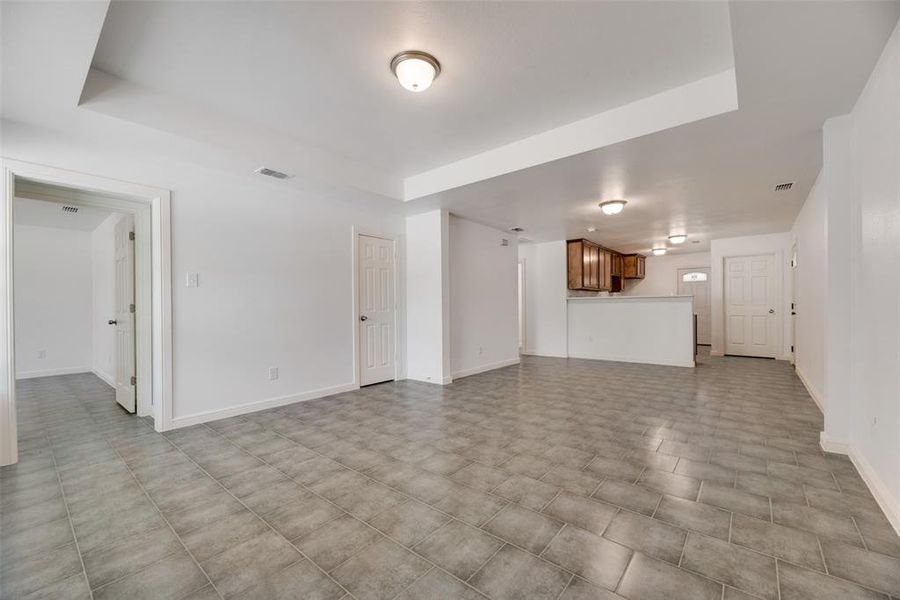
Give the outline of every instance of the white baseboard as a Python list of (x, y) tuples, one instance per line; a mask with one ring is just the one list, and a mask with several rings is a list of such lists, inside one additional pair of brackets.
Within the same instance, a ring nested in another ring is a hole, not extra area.
[(696, 366), (694, 360), (688, 361), (649, 360), (647, 359), (629, 357), (613, 356), (581, 355), (569, 354), (569, 358), (608, 361), (641, 364), (649, 364), (665, 366), (670, 366), (694, 368)]
[(820, 447), (826, 452), (848, 455), (852, 446), (846, 443), (828, 440), (825, 435), (824, 431), (820, 433)]
[(327, 396), (359, 389), (358, 384), (350, 383), (296, 394), (261, 400), (240, 405), (172, 418), (172, 429), (185, 427), (222, 419), (279, 407), (299, 402), (311, 400)]
[(62, 375), (86, 373), (92, 372), (91, 367), (68, 367), (64, 368), (61, 368), (21, 372), (16, 372), (16, 380)]
[(539, 351), (531, 349), (525, 349), (521, 354), (525, 355), (542, 357), (557, 358), (568, 358), (568, 354), (551, 353)]
[(447, 385), (453, 382), (453, 376), (446, 376), (438, 380), (435, 380), (431, 378), (411, 376), (407, 375), (406, 379), (412, 381), (416, 381), (424, 383), (439, 385)]
[(518, 364), (520, 363), (520, 359), (517, 357), (515, 358), (498, 361), (475, 367), (454, 372), (452, 374), (453, 379), (461, 378), (500, 368), (502, 368)]
[(91, 372), (111, 387), (115, 388), (116, 386), (114, 377), (98, 369), (92, 369)]
[(801, 381), (804, 385), (807, 391), (821, 412), (824, 414), (825, 410), (824, 399), (815, 387), (810, 382), (799, 367), (795, 365), (795, 371)]

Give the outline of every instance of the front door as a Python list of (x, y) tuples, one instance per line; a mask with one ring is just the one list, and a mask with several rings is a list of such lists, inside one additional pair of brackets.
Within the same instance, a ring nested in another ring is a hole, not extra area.
[(710, 345), (711, 316), (709, 286), (709, 267), (689, 269), (678, 269), (678, 295), (693, 296), (693, 309), (697, 317), (697, 344)]
[(360, 366), (360, 385), (367, 385), (395, 379), (395, 348), (394, 241), (375, 237), (360, 235), (358, 241), (359, 340)]
[(780, 295), (779, 283), (776, 276), (774, 254), (758, 256), (732, 257), (725, 258), (725, 353), (735, 355), (776, 358), (778, 343), (778, 323), (777, 306)]
[(116, 224), (115, 233), (115, 319), (109, 322), (116, 327), (115, 347), (116, 375), (116, 401), (130, 413), (136, 412), (135, 357), (135, 303), (133, 217), (125, 214)]

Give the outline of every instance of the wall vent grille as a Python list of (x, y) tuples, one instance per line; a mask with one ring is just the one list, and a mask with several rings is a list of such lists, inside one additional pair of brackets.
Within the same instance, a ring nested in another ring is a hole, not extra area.
[(774, 190), (775, 192), (786, 191), (790, 190), (794, 184), (794, 182), (785, 182), (787, 183), (783, 183), (775, 185)]
[(264, 167), (259, 167), (255, 172), (262, 175), (279, 179), (283, 180), (292, 178), (293, 176), (279, 171)]
[(71, 214), (75, 214), (79, 212), (79, 207), (75, 206), (67, 205), (62, 205), (61, 209), (63, 213)]

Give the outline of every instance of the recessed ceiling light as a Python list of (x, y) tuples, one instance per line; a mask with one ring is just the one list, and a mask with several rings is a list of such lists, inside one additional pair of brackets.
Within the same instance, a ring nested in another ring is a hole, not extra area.
[(414, 92), (421, 92), (429, 88), (434, 80), (441, 72), (441, 67), (436, 58), (425, 52), (414, 50), (408, 50), (400, 53), (393, 57), (390, 63), (391, 70), (405, 89)]
[(658, 248), (653, 248), (651, 251), (654, 256), (661, 256), (666, 254), (667, 253), (667, 249), (662, 247)]
[(588, 232), (594, 232), (596, 231), (596, 227), (592, 226), (588, 226), (587, 229)]
[(614, 215), (620, 213), (624, 208), (626, 204), (626, 200), (609, 200), (611, 201), (600, 202), (599, 206), (604, 214), (609, 215)]
[(686, 241), (688, 236), (684, 234), (675, 234), (677, 235), (672, 235), (668, 237), (669, 241), (674, 244), (680, 244)]

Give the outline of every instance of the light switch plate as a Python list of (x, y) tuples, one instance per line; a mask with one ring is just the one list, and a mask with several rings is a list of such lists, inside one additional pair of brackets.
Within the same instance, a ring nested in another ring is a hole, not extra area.
[(278, 367), (270, 367), (268, 370), (269, 381), (273, 381), (277, 380), (279, 376)]
[(195, 272), (188, 272), (186, 275), (186, 287), (193, 288), (199, 287), (199, 273)]

